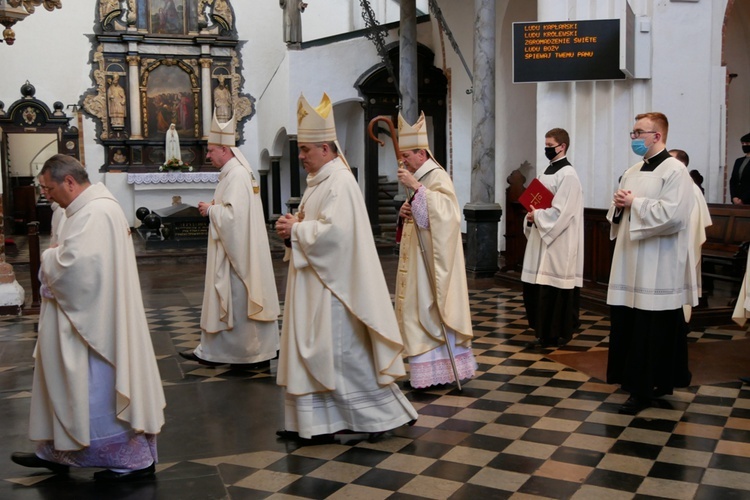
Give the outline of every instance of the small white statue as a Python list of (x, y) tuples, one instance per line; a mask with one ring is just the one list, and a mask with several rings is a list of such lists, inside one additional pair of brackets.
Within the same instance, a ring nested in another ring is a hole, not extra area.
[(165, 145), (165, 157), (166, 161), (174, 159), (181, 161), (181, 154), (180, 149), (179, 136), (174, 123), (172, 123), (169, 128), (166, 134)]

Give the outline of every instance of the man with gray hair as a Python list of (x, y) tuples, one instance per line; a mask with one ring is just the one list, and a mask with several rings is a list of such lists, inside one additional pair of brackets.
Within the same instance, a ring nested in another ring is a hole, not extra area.
[(156, 438), (164, 423), (165, 400), (145, 314), (129, 225), (118, 202), (102, 183), (92, 185), (84, 168), (73, 157), (58, 154), (46, 161), (40, 173), (40, 184), (47, 198), (64, 209), (67, 217), (56, 244), (43, 252), (41, 260), (42, 301), (30, 411), (30, 438), (38, 443), (35, 453), (13, 453), (12, 460), (21, 466), (47, 468), (56, 473), (66, 473), (70, 467), (99, 467), (107, 469), (94, 474), (94, 480), (112, 482), (129, 481), (153, 475), (157, 459)]

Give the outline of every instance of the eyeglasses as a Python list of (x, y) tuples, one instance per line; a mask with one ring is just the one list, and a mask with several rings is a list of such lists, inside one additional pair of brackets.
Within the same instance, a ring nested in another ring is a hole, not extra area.
[(640, 137), (640, 135), (645, 134), (650, 134), (657, 133), (657, 131), (651, 131), (635, 130), (629, 133), (631, 139), (635, 139)]

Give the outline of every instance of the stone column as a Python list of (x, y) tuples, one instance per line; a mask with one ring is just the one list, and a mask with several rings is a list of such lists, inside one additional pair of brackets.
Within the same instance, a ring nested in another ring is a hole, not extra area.
[(213, 114), (212, 96), (210, 68), (212, 64), (212, 60), (208, 58), (200, 58), (201, 72), (201, 90), (202, 112), (202, 140), (207, 140), (210, 130), (210, 126)]
[(272, 212), (271, 219), (275, 219), (282, 214), (281, 199), (281, 186), (280, 175), (281, 167), (280, 165), (281, 157), (275, 156), (270, 157), (271, 167), (272, 197)]
[(264, 221), (267, 222), (269, 221), (268, 189), (268, 178), (269, 170), (259, 170), (260, 180), (260, 191), (262, 206), (263, 207)]
[(411, 124), (415, 123), (419, 115), (418, 102), (417, 45), (416, 0), (401, 0), (400, 5), (399, 50), (400, 57), (399, 66), (399, 86), (401, 94), (401, 115)]
[(140, 102), (139, 71), (139, 56), (135, 55), (129, 55), (126, 57), (128, 64), (128, 80), (129, 102), (130, 130), (130, 139), (135, 140), (143, 140), (142, 129), (142, 118)]
[(297, 139), (296, 135), (290, 135), (289, 138), (290, 172), (290, 198), (286, 204), (290, 213), (298, 208), (301, 201), (300, 171), (298, 145)]
[[(416, 0), (401, 0), (400, 5), (399, 48), (399, 90), (401, 94), (400, 113), (409, 124), (414, 125), (419, 115), (418, 97), (417, 54)], [(405, 187), (398, 182), (398, 194), (393, 198), (399, 207), (407, 198)]]
[(495, 201), (495, 31), (496, 13), (495, 0), (475, 0), (475, 23), (472, 107), (472, 123), (471, 194), (470, 203), (465, 206), (464, 213), (467, 224), (466, 268), (471, 277), (486, 277), (494, 275), (498, 268), (498, 225), (503, 210)]

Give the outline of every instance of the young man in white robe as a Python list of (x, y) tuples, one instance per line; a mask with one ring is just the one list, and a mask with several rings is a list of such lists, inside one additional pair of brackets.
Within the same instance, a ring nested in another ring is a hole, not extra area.
[(337, 144), (331, 100), (324, 94), (320, 105), (313, 109), (302, 95), (297, 103), (299, 157), (307, 173), (307, 186), (297, 215), (288, 214), (277, 221), (276, 230), (281, 238), (291, 240), (289, 267), (277, 383), (285, 388), (285, 430), (278, 432), (280, 437), (298, 439), (331, 439), (336, 432), (347, 431), (379, 435), (416, 419), (417, 413), (394, 382), (406, 374), (402, 358), (403, 346), (385, 279), (380, 264), (361, 191)]
[(569, 134), (563, 128), (553, 128), (545, 134), (545, 155), (551, 164), (537, 178), (553, 195), (551, 207), (543, 209), (532, 209), (525, 217), (524, 232), (527, 238), (521, 277), (523, 284), (523, 296), (529, 325), (535, 332), (536, 340), (530, 343), (528, 347), (556, 347), (568, 344), (579, 325), (579, 301), (583, 278), (583, 192), (577, 173), (567, 158), (570, 141)]
[(59, 231), (58, 241), (42, 253), (41, 266), (42, 300), (30, 412), (30, 438), (38, 443), (35, 453), (14, 453), (11, 458), (15, 463), (29, 467), (45, 467), (57, 473), (66, 473), (70, 467), (99, 467), (107, 469), (94, 474), (94, 480), (115, 482), (130, 481), (154, 475), (156, 458), (156, 436), (163, 426), (165, 401), (143, 305), (130, 228), (119, 204), (103, 184), (91, 185), (85, 170), (78, 161), (68, 155), (55, 155), (45, 162), (40, 175), (40, 184), (47, 198), (65, 210), (66, 219)]
[(199, 212), (210, 220), (205, 284), (201, 315), (201, 341), (194, 351), (179, 352), (182, 357), (209, 366), (228, 364), (244, 369), (264, 369), (270, 367), (270, 360), (276, 357), (279, 346), (278, 318), (280, 310), (259, 188), (255, 175), (245, 157), (235, 145), (235, 131), (234, 120), (221, 124), (214, 115), (208, 141), (207, 157), (215, 167), (221, 170), (213, 201), (198, 203)]
[[(396, 285), (396, 314), (405, 347), (405, 354), (409, 357), (410, 385), (418, 389), (455, 382), (455, 376), (446, 342), (446, 335), (450, 344), (459, 380), (471, 379), (478, 367), (470, 346), (473, 336), (461, 232), (461, 211), (452, 181), (447, 173), (434, 159), (429, 147), (425, 117), (423, 112), (414, 125), (409, 125), (399, 113), (398, 124), (402, 166), (398, 170), (398, 180), (414, 195), (401, 206), (399, 217), (402, 225), (398, 271)], [(422, 255), (418, 232), (420, 233), (426, 259)]]
[(690, 264), (690, 216), (694, 205), (693, 182), (685, 166), (666, 151), (668, 120), (662, 113), (652, 112), (638, 115), (631, 134), (632, 150), (644, 159), (624, 172), (607, 215), (611, 225), (610, 237), (616, 240), (608, 288), (607, 302), (611, 307), (611, 328), (606, 382), (620, 385), (630, 396), (620, 408), (621, 413), (633, 415), (652, 405), (652, 398), (672, 394), (674, 387), (687, 387), (692, 377), (683, 359), (684, 304), (697, 305), (697, 290), (694, 267)]

